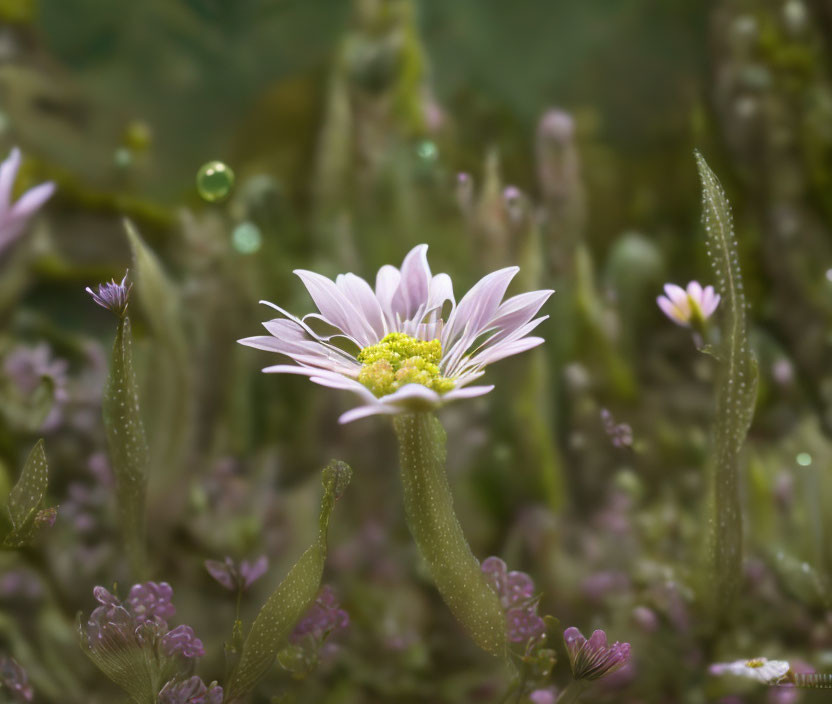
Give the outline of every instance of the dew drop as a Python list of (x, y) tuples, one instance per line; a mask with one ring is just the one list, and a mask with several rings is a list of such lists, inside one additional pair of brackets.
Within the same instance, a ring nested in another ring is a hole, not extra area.
[(796, 462), (801, 466), (806, 467), (812, 465), (812, 457), (809, 453), (805, 452), (800, 452), (796, 457)]
[(217, 202), (227, 197), (233, 187), (235, 179), (234, 173), (231, 168), (221, 161), (211, 161), (200, 167), (196, 177), (196, 184), (200, 197), (209, 202)]
[(438, 149), (435, 143), (430, 140), (426, 139), (419, 142), (416, 147), (416, 152), (420, 159), (426, 162), (434, 162), (438, 157)]
[(235, 250), (243, 254), (251, 254), (255, 253), (261, 248), (262, 242), (262, 235), (260, 229), (252, 222), (246, 221), (237, 225), (232, 232), (232, 244)]

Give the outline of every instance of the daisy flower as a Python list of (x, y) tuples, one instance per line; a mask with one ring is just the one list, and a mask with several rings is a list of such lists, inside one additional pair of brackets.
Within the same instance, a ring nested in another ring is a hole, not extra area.
[(665, 295), (657, 297), (657, 304), (667, 317), (678, 325), (685, 327), (702, 327), (715, 311), (720, 301), (720, 297), (710, 285), (703, 288), (697, 281), (691, 281), (685, 290), (677, 285), (669, 283), (664, 286)]
[[(285, 316), (262, 323), (270, 335), (242, 339), (241, 344), (284, 355), (294, 363), (266, 367), (263, 372), (301, 374), (320, 385), (355, 392), (362, 404), (339, 417), (342, 424), (375, 414), (395, 414), (431, 410), (450, 401), (484, 395), (494, 386), (470, 384), (481, 377), (489, 364), (530, 349), (542, 343), (543, 339), (529, 334), (548, 316), (534, 317), (553, 291), (549, 290), (531, 291), (503, 300), (506, 290), (519, 268), (509, 267), (487, 274), (456, 303), (451, 278), (446, 274), (432, 274), (427, 259), (427, 245), (422, 244), (409, 251), (400, 269), (387, 265), (378, 270), (374, 289), (363, 279), (348, 272), (333, 280), (308, 270), (296, 270), (319, 311), (299, 318), (272, 303), (262, 301)], [(322, 323), (335, 329), (329, 335), (316, 332), (312, 326)]]
[(791, 667), (787, 661), (769, 660), (762, 658), (746, 660), (739, 660), (729, 663), (717, 663), (710, 666), (709, 671), (711, 675), (718, 675), (729, 674), (755, 680), (764, 684), (775, 683), (785, 676)]
[(6, 160), (0, 163), (0, 253), (9, 246), (23, 231), (28, 221), (35, 213), (53, 194), (55, 187), (53, 183), (47, 182), (36, 186), (25, 192), (16, 202), (12, 203), (12, 193), (14, 184), (21, 162), (21, 155), (18, 149), (14, 147)]

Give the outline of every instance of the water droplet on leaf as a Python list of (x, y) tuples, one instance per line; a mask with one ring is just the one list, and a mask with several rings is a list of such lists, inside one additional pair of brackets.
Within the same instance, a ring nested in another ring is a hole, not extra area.
[(201, 197), (208, 202), (217, 202), (227, 197), (233, 187), (235, 179), (234, 171), (224, 163), (219, 161), (212, 161), (203, 165), (199, 170), (196, 177), (196, 186)]

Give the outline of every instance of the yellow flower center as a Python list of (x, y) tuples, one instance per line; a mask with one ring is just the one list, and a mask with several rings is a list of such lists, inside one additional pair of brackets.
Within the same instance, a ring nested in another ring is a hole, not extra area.
[(454, 388), (454, 381), (441, 375), (439, 365), (442, 353), (440, 340), (423, 341), (402, 333), (395, 332), (387, 335), (378, 343), (364, 348), (359, 352), (357, 359), (363, 366), (358, 375), (359, 382), (365, 385), (375, 396), (379, 397), (392, 393), (407, 384), (415, 383), (420, 384), (439, 393), (443, 393)]
[(745, 662), (746, 667), (751, 668), (760, 668), (764, 666), (765, 662), (760, 659), (752, 659)]

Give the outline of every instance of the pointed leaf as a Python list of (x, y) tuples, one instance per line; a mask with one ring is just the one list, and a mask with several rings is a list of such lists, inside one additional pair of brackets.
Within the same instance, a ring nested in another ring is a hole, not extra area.
[(351, 480), (352, 469), (343, 462), (332, 461), (323, 472), (324, 495), (322, 499), (317, 540), (301, 557), (259, 612), (245, 641), (239, 662), (230, 680), (224, 701), (233, 702), (247, 694), (273, 665), (279, 652), (287, 643), (293, 627), (314, 601), (319, 590), (327, 551), (327, 537), (329, 521), (335, 503)]
[(742, 511), (739, 488), (739, 470), (740, 452), (753, 416), (757, 386), (757, 366), (749, 346), (746, 318), (746, 304), (731, 211), (722, 186), (702, 156), (697, 151), (696, 158), (702, 184), (703, 212), (707, 250), (716, 279), (716, 287), (721, 297), (722, 336), (717, 355), (719, 361), (711, 484), (711, 515), (710, 548), (712, 603), (718, 619), (727, 616), (740, 585), (742, 576)]
[(116, 481), (117, 502), (128, 555), (135, 570), (141, 573), (144, 561), (144, 520), (148, 465), (148, 451), (144, 428), (140, 414), (138, 390), (133, 367), (131, 327), (129, 318), (125, 316), (119, 322), (113, 347), (111, 363), (102, 403), (104, 420), (112, 466)]
[(47, 489), (48, 479), (48, 468), (44, 448), (44, 443), (42, 439), (35, 444), (26, 461), (20, 478), (9, 494), (8, 507), (9, 516), (12, 526), (12, 531), (5, 537), (4, 544), (8, 547), (20, 547), (31, 542), (38, 529), (37, 520), (37, 515)]

